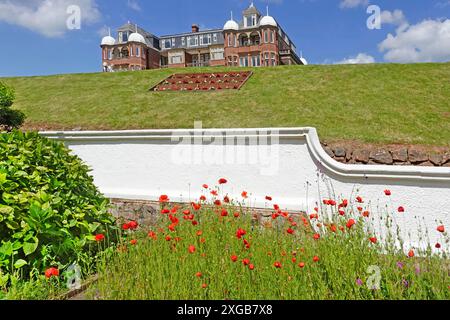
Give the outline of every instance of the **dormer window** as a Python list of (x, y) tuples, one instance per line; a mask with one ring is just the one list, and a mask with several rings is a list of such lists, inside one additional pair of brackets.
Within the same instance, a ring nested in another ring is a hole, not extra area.
[(252, 27), (256, 26), (257, 22), (257, 16), (255, 13), (254, 15), (246, 16), (244, 19), (245, 28), (246, 27)]

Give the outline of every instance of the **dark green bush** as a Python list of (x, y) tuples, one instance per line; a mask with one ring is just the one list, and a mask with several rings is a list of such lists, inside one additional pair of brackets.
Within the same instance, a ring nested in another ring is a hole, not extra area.
[(93, 183), (92, 177), (88, 175), (89, 169), (78, 157), (70, 154), (68, 149), (61, 143), (48, 140), (35, 133), (15, 132), (0, 134), (0, 287), (8, 281), (8, 275), (20, 273), (22, 278), (28, 279), (43, 272), (47, 267), (57, 267), (62, 270), (76, 262), (85, 273), (89, 272), (100, 246), (95, 242), (94, 235), (100, 233), (105, 234), (108, 240), (114, 240), (115, 220), (107, 211), (109, 202), (99, 192)]
[(0, 131), (4, 130), (9, 131), (19, 128), (23, 124), (25, 120), (25, 114), (18, 110), (14, 110), (10, 108), (13, 104), (15, 97), (15, 93), (13, 89), (5, 85), (4, 83), (0, 82)]

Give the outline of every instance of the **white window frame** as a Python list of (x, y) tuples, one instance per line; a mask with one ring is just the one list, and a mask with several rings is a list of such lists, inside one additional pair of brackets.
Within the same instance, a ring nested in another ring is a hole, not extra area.
[(175, 47), (176, 43), (176, 39), (174, 38), (172, 38), (171, 41), (172, 48)]
[(213, 41), (216, 42), (217, 42), (218, 39), (217, 34), (218, 33), (214, 33), (213, 36)]
[(140, 47), (136, 47), (136, 57), (140, 57)]
[(185, 43), (186, 40), (185, 37), (183, 37), (181, 38), (182, 46), (185, 46), (186, 41)]

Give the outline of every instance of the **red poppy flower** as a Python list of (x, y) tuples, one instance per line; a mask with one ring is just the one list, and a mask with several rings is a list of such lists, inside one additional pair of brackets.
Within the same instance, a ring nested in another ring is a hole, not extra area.
[(277, 211), (281, 209), (280, 208), (279, 205), (275, 204), (273, 207), (275, 208), (273, 209)]
[(174, 232), (176, 228), (176, 224), (172, 224), (168, 226), (168, 229), (172, 232)]
[(319, 208), (317, 206), (316, 208), (315, 206), (314, 211), (319, 212)]
[(203, 283), (205, 284), (202, 284), (202, 288), (205, 289), (207, 288), (207, 284)]
[(337, 231), (337, 226), (336, 225), (332, 225), (331, 224), (330, 229), (333, 233), (336, 233)]
[(196, 275), (197, 278), (201, 278), (202, 277), (202, 273), (201, 272), (197, 272)]
[(293, 229), (289, 228), (287, 231), (287, 233), (293, 235), (295, 232)]
[(240, 239), (245, 235), (246, 235), (246, 231), (242, 229), (238, 229), (236, 233), (237, 238)]
[(314, 234), (313, 238), (316, 240), (319, 240), (320, 238), (320, 234)]
[(438, 227), (437, 230), (438, 232), (443, 233), (445, 232), (445, 228), (444, 225), (442, 225)]
[(221, 206), (221, 201), (219, 200), (215, 200), (214, 204), (217, 206)]
[(129, 224), (127, 223), (125, 224), (123, 224), (122, 229), (125, 230), (129, 230), (130, 228)]
[(201, 208), (201, 204), (192, 203), (192, 206), (195, 211), (199, 211)]
[(273, 214), (272, 215), (272, 219), (275, 220), (279, 217), (279, 214), (275, 213)]
[(190, 245), (188, 249), (189, 253), (193, 254), (196, 250), (195, 246), (191, 245)]
[(192, 221), (192, 225), (195, 226), (199, 225), (198, 224), (198, 221)]
[(210, 188), (209, 187), (207, 184), (203, 184), (203, 188), (206, 189)]
[(370, 216), (370, 212), (369, 211), (365, 211), (363, 214), (364, 217), (368, 218)]
[(240, 213), (236, 212), (235, 211), (234, 216), (235, 218), (239, 218), (240, 217)]
[(314, 262), (319, 262), (320, 260), (321, 259), (317, 256), (314, 256), (313, 259)]
[(228, 211), (225, 209), (223, 209), (221, 213), (222, 218), (223, 217), (227, 217), (228, 215)]
[(441, 248), (441, 244), (440, 243), (436, 243), (435, 247), (436, 249), (440, 249)]
[(347, 223), (347, 225), (346, 225), (348, 229), (351, 229), (356, 223), (357, 222), (353, 219), (350, 219)]
[(275, 268), (280, 269), (282, 268), (282, 264), (279, 262), (275, 262), (274, 265)]
[(243, 265), (248, 266), (250, 264), (250, 260), (247, 258), (242, 260)]
[(368, 239), (371, 241), (369, 242), (373, 242), (371, 243), (376, 244), (378, 240), (377, 239), (376, 237), (372, 237)]
[(328, 203), (328, 205), (332, 206), (336, 206), (337, 202), (336, 204), (336, 201), (332, 200), (329, 200)]
[(318, 214), (311, 214), (310, 217), (311, 220), (316, 219), (318, 219)]
[(339, 215), (341, 216), (345, 216), (345, 211), (341, 210), (339, 210)]
[(172, 237), (171, 239), (171, 236), (166, 236), (165, 240), (166, 238), (166, 241), (171, 241)]
[(357, 196), (356, 199), (357, 202), (360, 203), (364, 203), (363, 199), (361, 198), (363, 197)]
[(241, 195), (243, 197), (241, 198), (247, 199), (248, 197), (248, 193), (245, 191), (243, 191)]
[(399, 214), (400, 213), (404, 213), (405, 212), (405, 208), (402, 206), (401, 205), (398, 209)]
[(170, 210), (168, 209), (165, 209), (161, 210), (161, 213), (164, 214), (169, 214), (170, 212)]
[(159, 199), (159, 202), (164, 203), (169, 202), (169, 197), (166, 195), (161, 195)]
[(347, 199), (344, 199), (340, 205), (340, 208), (347, 208), (349, 203)]
[(293, 263), (296, 263), (297, 262), (297, 258), (293, 257), (292, 260)]
[(408, 254), (409, 257), (412, 258), (416, 255), (415, 254), (414, 250), (410, 250)]
[(200, 231), (197, 231), (196, 235), (198, 236), (202, 236), (203, 235), (203, 231), (199, 230)]
[(219, 178), (219, 183), (220, 185), (225, 184), (228, 182), (226, 179), (222, 178), (220, 180)]
[(130, 221), (128, 224), (130, 229), (133, 230), (137, 229), (138, 227), (138, 223), (135, 221)]
[(59, 275), (59, 270), (56, 268), (53, 267), (48, 269), (45, 272), (45, 276), (48, 280), (49, 279), (52, 277), (58, 277)]
[(236, 255), (232, 255), (231, 258), (232, 262), (237, 262), (238, 258)]
[(200, 195), (200, 201), (206, 201), (206, 199), (207, 201), (206, 196), (202, 195), (201, 197)]
[(156, 241), (157, 236), (155, 232), (151, 231), (148, 233), (149, 238), (155, 239)]
[(387, 196), (391, 196), (392, 194), (392, 192), (391, 191), (387, 189), (387, 190), (384, 191), (384, 194)]
[(138, 241), (135, 239), (134, 239), (130, 241), (130, 244), (134, 246), (135, 245), (136, 245)]
[(272, 201), (274, 199), (272, 197), (268, 196), (267, 196), (264, 198), (268, 201)]
[(303, 269), (305, 267), (305, 263), (303, 262), (301, 262), (301, 264), (300, 262), (298, 266)]
[(213, 196), (217, 196), (218, 194), (219, 193), (215, 190), (211, 191), (211, 193)]
[(360, 212), (364, 211), (363, 210), (363, 208), (361, 207), (357, 207), (357, 210)]
[(102, 234), (97, 234), (95, 237), (95, 241), (100, 242), (104, 240), (105, 238), (106, 237)]
[(224, 197), (224, 202), (226, 203), (230, 203), (230, 198), (227, 196)]
[(254, 264), (249, 264), (249, 268), (250, 270), (254, 270), (255, 268)]

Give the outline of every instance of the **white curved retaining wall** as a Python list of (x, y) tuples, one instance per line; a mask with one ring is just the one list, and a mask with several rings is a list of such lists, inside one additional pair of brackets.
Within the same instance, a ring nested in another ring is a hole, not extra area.
[[(270, 206), (264, 199), (268, 194), (284, 209), (311, 212), (324, 199), (353, 199), (360, 194), (370, 206), (373, 214), (385, 214), (386, 210), (395, 211), (400, 206), (407, 208), (403, 215), (396, 214), (396, 219), (409, 246), (419, 246), (418, 219), (422, 222), (422, 228), (429, 233), (429, 239), (433, 244), (442, 240), (436, 230), (440, 223), (450, 229), (450, 168), (398, 166), (345, 165), (332, 160), (321, 147), (315, 128), (286, 128), (281, 129), (242, 129), (119, 131), (97, 132), (42, 132), (44, 136), (62, 141), (91, 167), (95, 182), (101, 191), (110, 198), (157, 200), (161, 194), (168, 194), (173, 201), (189, 202), (198, 198), (202, 193), (202, 184), (216, 185), (218, 179), (224, 177), (230, 181), (223, 189), (233, 198), (240, 198), (242, 190), (248, 191), (250, 195), (248, 202), (252, 207), (263, 208)], [(392, 191), (391, 198), (383, 195), (386, 188)]]

